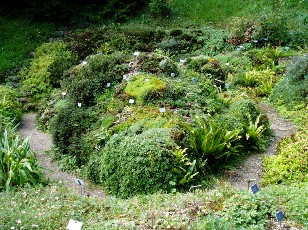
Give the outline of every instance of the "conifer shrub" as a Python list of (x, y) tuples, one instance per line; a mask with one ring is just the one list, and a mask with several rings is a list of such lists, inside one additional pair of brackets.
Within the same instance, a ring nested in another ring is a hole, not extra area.
[[(159, 128), (155, 128), (143, 131), (141, 126), (137, 124), (130, 127), (128, 130), (117, 135), (113, 135), (102, 150), (99, 153), (92, 157), (87, 166), (87, 173), (88, 177), (105, 187), (106, 191), (119, 197), (125, 198), (140, 194), (147, 194), (159, 191), (164, 191), (169, 192), (177, 186), (184, 177), (186, 172), (181, 172), (175, 173), (173, 169), (177, 169), (180, 164), (176, 159), (174, 152), (178, 147), (171, 138), (169, 129)], [(190, 166), (188, 165), (182, 167)]]
[(178, 69), (174, 62), (168, 57), (164, 55), (156, 53), (141, 53), (139, 57), (138, 56), (137, 69), (138, 69), (142, 72), (156, 74), (165, 74), (163, 75), (170, 76), (172, 72), (173, 73), (177, 74), (178, 73)]
[(308, 56), (306, 55), (297, 60), (295, 63), (289, 66), (286, 72), (273, 89), (273, 91), (270, 98), (274, 103), (290, 105), (302, 102), (304, 101), (307, 102), (308, 96)]
[[(126, 62), (127, 56), (122, 53), (115, 53), (109, 55), (103, 54), (99, 54), (89, 57), (89, 61), (85, 61), (79, 65), (74, 67), (65, 75), (65, 79), (63, 81), (63, 88), (67, 91), (69, 98), (75, 102), (79, 102), (86, 106), (94, 104), (94, 99), (100, 95), (108, 88), (116, 84), (122, 80), (122, 76), (127, 70), (127, 66)], [(107, 86), (107, 83), (110, 83), (110, 86)]]
[(82, 155), (82, 137), (90, 126), (93, 121), (87, 110), (82, 107), (78, 107), (77, 103), (71, 101), (67, 101), (58, 106), (56, 114), (52, 118), (50, 122), (50, 130), (52, 134), (53, 142), (56, 149), (60, 154), (65, 155), (69, 155), (77, 158), (77, 164), (81, 165), (83, 156)]
[(199, 56), (188, 59), (187, 64), (187, 68), (188, 68), (197, 72), (203, 75), (212, 80), (215, 85), (222, 86), (224, 85), (224, 81), (226, 78), (226, 74), (224, 70), (222, 68), (219, 61), (217, 59), (211, 58), (207, 56), (202, 55), (200, 56)]
[(75, 59), (71, 51), (69, 51), (64, 42), (60, 41), (56, 42), (45, 43), (36, 49), (35, 55), (33, 59), (29, 68), (24, 69), (20, 72), (22, 80), (22, 89), (26, 95), (35, 99), (40, 99), (47, 95), (51, 92), (54, 87), (59, 87), (62, 77), (63, 73), (71, 67), (75, 61)]

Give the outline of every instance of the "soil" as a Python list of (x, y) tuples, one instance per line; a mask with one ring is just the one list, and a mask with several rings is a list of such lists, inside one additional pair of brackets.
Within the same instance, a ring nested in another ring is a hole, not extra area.
[(267, 149), (265, 153), (254, 154), (249, 156), (242, 165), (239, 166), (236, 170), (227, 172), (227, 178), (226, 182), (230, 183), (234, 187), (240, 189), (249, 189), (250, 186), (255, 183), (259, 184), (262, 173), (262, 163), (264, 156), (270, 156), (276, 153), (277, 144), (283, 139), (292, 135), (298, 128), (290, 122), (280, 117), (278, 113), (270, 106), (260, 102), (259, 107), (267, 116), (271, 125), (271, 128), (273, 132), (273, 137), (271, 138), (271, 142)]
[[(77, 176), (71, 173), (65, 172), (60, 170), (59, 168), (45, 152), (52, 148), (52, 139), (50, 135), (39, 131), (36, 127), (36, 114), (31, 114), (25, 114), (23, 117), (23, 121), (21, 126), (19, 130), (20, 136), (24, 138), (30, 137), (30, 146), (33, 152), (35, 152), (37, 158), (40, 166), (44, 169), (44, 172), (47, 178), (52, 181), (57, 181), (58, 183), (62, 183), (66, 186), (73, 189), (75, 192), (80, 194), (81, 190), (80, 186), (76, 182)], [(102, 199), (105, 195), (103, 191), (96, 187), (88, 181), (83, 180), (85, 184), (83, 191), (82, 190), (83, 195), (92, 196)]]
[[(277, 144), (284, 138), (291, 136), (297, 129), (292, 123), (281, 118), (275, 110), (271, 106), (261, 103), (259, 106), (267, 116), (271, 124), (271, 128), (274, 134), (270, 144), (266, 152), (263, 153), (250, 155), (243, 164), (233, 171), (229, 171), (226, 180), (226, 182), (231, 184), (234, 187), (238, 189), (247, 189), (253, 183), (259, 183), (262, 172), (262, 161), (265, 155), (275, 155)], [(68, 187), (73, 188), (76, 192), (80, 193), (80, 187), (76, 183), (77, 176), (71, 173), (61, 171), (59, 168), (46, 153), (46, 151), (50, 150), (52, 146), (52, 140), (50, 135), (37, 130), (36, 125), (36, 114), (25, 114), (23, 118), (23, 122), (19, 130), (20, 134), (22, 138), (30, 137), (30, 145), (32, 150), (36, 153), (39, 163), (44, 169), (45, 174), (50, 180), (65, 184)], [(89, 196), (94, 196), (98, 198), (104, 198), (105, 195), (103, 191), (87, 181), (85, 181), (85, 194)]]

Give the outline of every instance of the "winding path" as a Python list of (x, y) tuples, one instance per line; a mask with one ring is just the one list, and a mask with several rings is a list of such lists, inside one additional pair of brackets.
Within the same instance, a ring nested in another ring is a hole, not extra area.
[(233, 171), (229, 171), (229, 176), (228, 174), (227, 182), (233, 186), (239, 189), (247, 189), (249, 180), (253, 179), (253, 183), (259, 183), (262, 172), (262, 161), (265, 155), (266, 156), (274, 155), (276, 152), (277, 144), (283, 139), (290, 136), (297, 130), (296, 126), (280, 117), (278, 113), (270, 106), (261, 102), (259, 105), (260, 108), (267, 116), (271, 125), (271, 129), (273, 130), (274, 135), (271, 140), (271, 142), (265, 153), (255, 154), (251, 155), (247, 158), (243, 164)]
[[(61, 171), (46, 153), (46, 152), (52, 148), (52, 140), (50, 134), (43, 133), (37, 130), (36, 125), (36, 114), (25, 114), (23, 117), (23, 121), (19, 131), (21, 137), (24, 138), (30, 137), (30, 145), (31, 149), (35, 152), (40, 166), (44, 168), (44, 172), (48, 178), (52, 181), (57, 181), (61, 183), (79, 193), (81, 188), (74, 182), (77, 176), (70, 173)], [(101, 190), (95, 187), (89, 182), (85, 181), (85, 193), (89, 196), (94, 196), (98, 198), (104, 198), (104, 192)]]
[[(291, 134), (295, 132), (297, 128), (292, 123), (282, 119), (279, 115), (271, 106), (261, 103), (259, 106), (267, 116), (270, 122), (274, 134), (270, 145), (265, 153), (251, 155), (246, 159), (244, 163), (235, 170), (229, 172), (226, 181), (238, 189), (247, 189), (248, 185), (248, 180), (254, 179), (254, 182), (259, 183), (262, 172), (262, 161), (264, 156), (269, 155), (275, 155), (277, 144), (284, 138), (291, 136)], [(61, 171), (45, 152), (51, 149), (52, 145), (51, 136), (37, 130), (36, 125), (36, 114), (25, 114), (23, 118), (23, 122), (19, 130), (20, 134), (22, 138), (30, 137), (30, 144), (31, 148), (36, 154), (40, 165), (45, 169), (44, 171), (47, 177), (51, 180), (55, 180), (65, 184), (67, 187), (72, 188), (77, 192), (79, 192), (79, 187), (75, 182), (76, 176), (70, 173)], [(94, 196), (98, 198), (104, 198), (105, 195), (103, 191), (95, 187), (90, 183), (85, 181), (86, 195)]]

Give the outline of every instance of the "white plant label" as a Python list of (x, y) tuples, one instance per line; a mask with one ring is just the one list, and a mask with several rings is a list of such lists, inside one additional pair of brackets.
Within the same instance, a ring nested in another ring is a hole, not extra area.
[(76, 221), (72, 219), (70, 219), (68, 224), (67, 227), (68, 230), (81, 230), (83, 223), (78, 221)]

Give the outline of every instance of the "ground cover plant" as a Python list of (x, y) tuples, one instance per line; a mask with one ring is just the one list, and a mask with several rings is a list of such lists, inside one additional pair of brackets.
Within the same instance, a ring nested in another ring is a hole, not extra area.
[[(16, 63), (29, 63), (19, 72), (19, 65), (7, 65), (3, 74), (7, 86), (0, 86), (1, 143), (2, 165), (0, 189), (16, 191), (0, 192), (1, 206), (0, 228), (65, 228), (69, 218), (83, 220), (85, 229), (268, 229), (275, 227), (275, 214), (280, 208), (286, 212), (286, 225), (299, 229), (307, 227), (306, 199), (302, 203), (299, 198), (307, 192), (307, 148), (306, 115), (307, 99), (306, 30), (305, 2), (292, 0), (267, 3), (263, 1), (250, 2), (239, 11), (240, 3), (233, 1), (198, 3), (182, 1), (168, 1), (152, 0), (144, 14), (125, 24), (111, 23), (68, 32), (60, 38), (47, 41), (36, 48), (34, 55), (29, 62), (24, 56)], [(29, 186), (45, 182), (27, 141), (20, 142), (14, 131), (8, 131), (21, 120), (21, 101), (32, 101), (38, 109), (38, 120), (40, 128), (52, 134), (54, 147), (50, 154), (60, 163), (60, 169), (71, 171), (102, 186), (106, 194), (106, 200), (102, 201), (85, 196), (82, 200), (57, 183), (37, 189)], [(268, 119), (258, 107), (257, 102), (268, 99), (289, 117), (293, 117), (300, 127), (300, 131), (278, 144), (277, 155), (265, 158), (263, 163), (264, 171), (261, 191), (254, 199), (248, 191), (238, 191), (225, 185), (222, 180), (213, 191), (207, 189), (215, 178), (232, 168), (248, 155), (265, 150), (271, 135)], [(120, 1), (111, 1), (101, 14), (91, 15), (84, 21), (100, 21), (114, 10), (110, 9), (118, 5), (114, 18), (117, 22), (126, 20), (134, 4), (124, 7)], [(192, 193), (195, 185), (202, 189)]]

